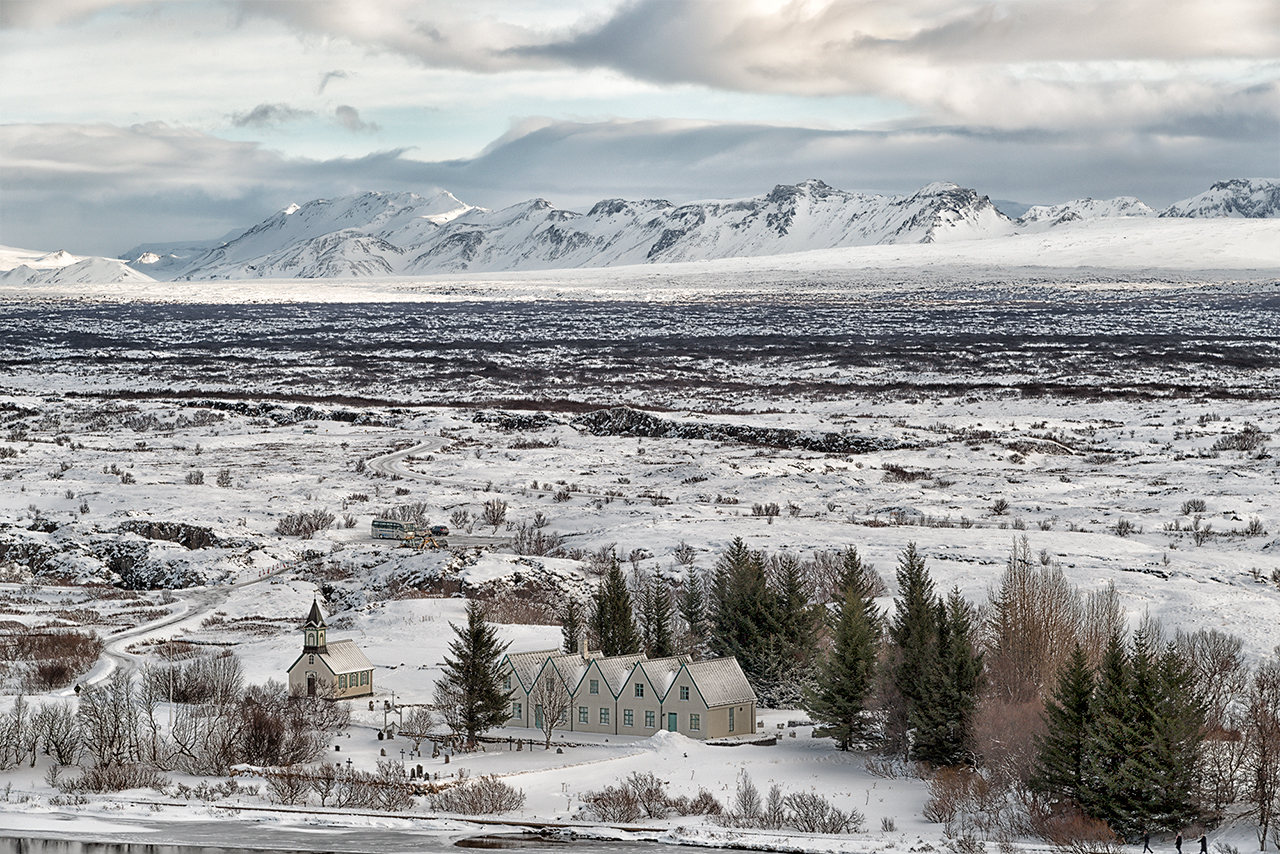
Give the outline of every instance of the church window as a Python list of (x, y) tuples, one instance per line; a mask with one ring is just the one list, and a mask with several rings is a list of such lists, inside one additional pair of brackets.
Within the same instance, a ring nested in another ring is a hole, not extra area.
[(316, 646), (316, 635), (314, 631), (310, 631), (306, 633), (306, 646)]
[(347, 687), (347, 676), (344, 674), (338, 676), (339, 683), (338, 687), (343, 689)]
[(308, 657), (308, 664), (313, 666), (314, 662), (314, 654), (309, 654)]
[(363, 671), (360, 675), (360, 684), (363, 686), (369, 684), (369, 679), (370, 675), (369, 671)]

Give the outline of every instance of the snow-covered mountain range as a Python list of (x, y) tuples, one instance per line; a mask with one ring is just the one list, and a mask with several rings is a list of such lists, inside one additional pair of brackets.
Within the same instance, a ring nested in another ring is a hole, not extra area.
[(1237, 179), (1216, 183), (1206, 192), (1156, 211), (1135, 198), (1083, 199), (1052, 206), (1033, 206), (1015, 220), (998, 211), (984, 194), (949, 183), (933, 183), (909, 195), (889, 196), (842, 191), (813, 179), (794, 185), (779, 185), (764, 196), (676, 205), (664, 200), (603, 199), (585, 213), (559, 209), (542, 198), (495, 210), (471, 206), (442, 190), (429, 195), (372, 192), (290, 206), (251, 228), (213, 240), (135, 246), (119, 259), (81, 259), (63, 252), (45, 254), (0, 250), (0, 284), (19, 285), (188, 280), (221, 280), (309, 278), (360, 279), (440, 273), (563, 269), (769, 256), (813, 250), (892, 244), (937, 244), (1042, 233), (1074, 223), (1141, 218), (1280, 218), (1280, 179)]

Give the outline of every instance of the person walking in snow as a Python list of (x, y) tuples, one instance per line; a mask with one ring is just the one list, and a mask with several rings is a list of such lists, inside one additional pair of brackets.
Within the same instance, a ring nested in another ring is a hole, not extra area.
[(1199, 840), (1199, 848), (1200, 854), (1207, 854), (1207, 833), (1202, 831), (1202, 835)]
[(1181, 830), (1176, 834), (1175, 843), (1175, 847), (1178, 854), (1182, 854), (1182, 845), (1183, 839)]
[(1143, 837), (1143, 850), (1142, 854), (1154, 854), (1149, 844), (1150, 840), (1150, 832), (1145, 830)]

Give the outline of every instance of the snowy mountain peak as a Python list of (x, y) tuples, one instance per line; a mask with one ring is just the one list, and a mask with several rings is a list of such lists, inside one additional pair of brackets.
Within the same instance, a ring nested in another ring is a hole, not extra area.
[(293, 214), (301, 208), (301, 206), (293, 202), (280, 212), (286, 216)]
[(1031, 207), (1015, 222), (1021, 231), (1041, 231), (1070, 222), (1113, 217), (1148, 217), (1156, 215), (1154, 210), (1134, 197), (1125, 196), (1108, 200), (1080, 199), (1057, 205), (1037, 205)]
[(1163, 217), (1189, 217), (1280, 218), (1280, 179), (1255, 178), (1251, 179), (1234, 179), (1214, 183), (1209, 191), (1175, 203), (1159, 213)]
[(71, 254), (64, 250), (58, 250), (39, 257), (32, 262), (30, 266), (37, 268), (49, 268), (65, 266), (79, 262), (80, 258)]

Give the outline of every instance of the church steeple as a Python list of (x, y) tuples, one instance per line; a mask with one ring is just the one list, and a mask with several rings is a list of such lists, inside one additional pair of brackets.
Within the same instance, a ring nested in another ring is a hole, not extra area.
[(327, 627), (317, 602), (314, 598), (313, 603), (303, 627), (304, 635), (304, 653), (327, 653), (326, 639)]

